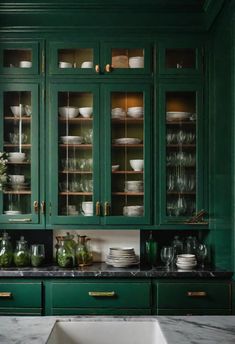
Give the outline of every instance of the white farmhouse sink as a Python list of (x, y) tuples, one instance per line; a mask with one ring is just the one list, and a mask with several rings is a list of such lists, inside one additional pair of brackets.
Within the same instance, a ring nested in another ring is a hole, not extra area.
[(146, 343), (151, 344), (167, 344), (163, 334), (157, 321), (158, 320), (134, 320), (130, 319), (123, 320), (115, 319), (111, 321), (107, 320), (101, 320), (97, 321), (87, 320), (57, 321), (56, 322), (48, 339), (46, 344), (121, 344), (142, 344)]

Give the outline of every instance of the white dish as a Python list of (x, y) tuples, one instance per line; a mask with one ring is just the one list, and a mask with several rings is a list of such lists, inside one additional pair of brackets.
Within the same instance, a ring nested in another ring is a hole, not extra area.
[(59, 107), (59, 113), (61, 117), (68, 119), (77, 117), (79, 113), (79, 109), (76, 107)]
[(93, 111), (93, 107), (82, 107), (80, 108), (79, 109), (79, 113), (80, 113), (82, 117), (87, 118), (91, 117)]
[(184, 270), (189, 270), (194, 268), (197, 264), (189, 265), (187, 265), (176, 263), (176, 266), (181, 269)]
[(60, 138), (64, 145), (65, 144), (82, 144), (83, 142), (83, 137), (79, 136), (61, 136)]
[(133, 57), (129, 58), (129, 67), (132, 68), (144, 68), (144, 57), (142, 56), (135, 56), (137, 57)]
[(173, 112), (168, 112), (166, 113), (166, 117), (168, 121), (174, 121), (188, 119), (190, 117), (191, 113), (190, 112), (186, 112), (174, 111), (176, 112), (171, 111)]
[(73, 67), (72, 63), (63, 61), (60, 61), (59, 64), (59, 68), (72, 68)]
[(9, 211), (5, 211), (3, 212), (7, 215), (16, 215), (21, 214), (21, 211), (17, 210), (7, 210)]
[(22, 68), (31, 68), (32, 66), (32, 62), (30, 61), (20, 61), (19, 63), (19, 67)]
[(123, 215), (126, 216), (143, 216), (144, 212), (144, 208), (143, 206), (139, 206), (135, 205), (137, 206), (124, 206), (123, 209)]
[(135, 171), (142, 171), (144, 167), (144, 160), (142, 159), (133, 159), (131, 160), (130, 161), (130, 165), (133, 169)]
[(114, 139), (114, 143), (117, 144), (137, 144), (141, 143), (141, 139), (137, 138), (117, 138), (119, 139)]
[(81, 68), (93, 68), (93, 62), (91, 61), (85, 61), (81, 64)]
[(133, 113), (127, 112), (127, 116), (133, 118), (142, 118), (143, 116), (143, 112), (131, 112)]
[(25, 159), (25, 153), (15, 152), (9, 152), (8, 155), (8, 160), (13, 163), (20, 163), (24, 161)]
[(25, 113), (25, 108), (22, 104), (21, 106), (10, 106), (10, 108), (12, 112), (15, 117), (20, 117), (20, 114), (22, 117)]
[(118, 170), (120, 166), (121, 165), (112, 165), (112, 170), (113, 172)]
[(193, 254), (180, 254), (176, 256), (178, 257), (176, 258), (190, 259), (194, 259), (197, 257)]
[(9, 175), (10, 181), (12, 184), (20, 184), (24, 183), (25, 179), (25, 176), (23, 175)]

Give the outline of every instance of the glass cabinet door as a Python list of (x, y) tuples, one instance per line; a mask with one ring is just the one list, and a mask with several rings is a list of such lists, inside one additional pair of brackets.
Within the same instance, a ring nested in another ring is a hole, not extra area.
[(98, 130), (99, 126), (98, 107), (98, 89), (94, 86), (87, 85), (78, 87), (62, 84), (64, 85), (52, 86), (51, 91), (50, 126), (50, 152), (52, 158), (49, 163), (50, 167), (50, 172), (52, 223), (76, 224), (83, 223), (99, 223), (99, 166), (99, 155)]
[(166, 90), (162, 96), (164, 100), (163, 113), (164, 128), (165, 137), (162, 138), (162, 143), (165, 147), (165, 167), (166, 165), (165, 176), (162, 172), (162, 179), (163, 191), (165, 188), (165, 199), (161, 204), (165, 204), (164, 215), (170, 221), (182, 221), (193, 216), (195, 212), (202, 209), (203, 193), (202, 158), (202, 154), (201, 150), (202, 144), (202, 131), (200, 126), (201, 110), (201, 96), (198, 90), (189, 86), (183, 89), (183, 85), (177, 87), (172, 87)]
[(54, 42), (50, 46), (50, 62), (49, 69), (51, 74), (94, 74), (99, 72), (99, 52), (98, 43), (90, 42), (92, 43), (76, 42), (69, 42), (71, 43), (63, 42), (58, 43)]
[(38, 85), (18, 85), (13, 84), (6, 85), (1, 90), (1, 120), (0, 151), (8, 153), (7, 172), (7, 183), (4, 185), (3, 190), (0, 194), (0, 218), (2, 223), (38, 223), (39, 219), (39, 172), (38, 119)]
[(1, 46), (0, 51), (0, 72), (3, 74), (39, 74), (39, 43), (33, 42), (3, 42), (0, 46)]
[(141, 74), (150, 73), (151, 60), (150, 55), (150, 46), (142, 43), (138, 43), (122, 42), (118, 43), (105, 43), (104, 71), (105, 73), (118, 74)]
[(150, 189), (151, 185), (150, 170), (150, 120), (151, 116), (150, 107), (150, 91), (149, 87), (144, 85), (141, 87), (126, 85), (114, 86), (106, 87), (104, 97), (106, 104), (105, 109), (106, 113), (105, 128), (107, 139), (105, 142), (105, 152), (106, 156), (105, 165), (106, 173), (105, 184), (104, 215), (106, 224), (134, 224), (149, 223), (150, 219)]

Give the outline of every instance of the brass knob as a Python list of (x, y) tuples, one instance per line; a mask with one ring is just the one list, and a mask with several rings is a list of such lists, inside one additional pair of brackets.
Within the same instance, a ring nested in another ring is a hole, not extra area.
[(34, 212), (37, 213), (38, 213), (39, 207), (38, 201), (34, 201), (33, 205), (34, 209)]
[(104, 211), (104, 216), (110, 216), (110, 206), (109, 202), (105, 202)]
[(105, 71), (109, 73), (112, 71), (112, 66), (109, 64), (108, 63), (105, 67)]
[(101, 208), (100, 203), (98, 200), (96, 203), (96, 216), (100, 216), (101, 212)]
[(95, 65), (95, 69), (96, 73), (100, 73), (100, 66), (99, 65)]

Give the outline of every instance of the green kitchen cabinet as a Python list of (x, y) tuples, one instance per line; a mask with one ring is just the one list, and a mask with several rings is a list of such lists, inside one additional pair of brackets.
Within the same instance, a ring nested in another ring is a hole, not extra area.
[(231, 314), (231, 281), (207, 281), (203, 282), (195, 281), (175, 281), (173, 284), (172, 281), (155, 281), (153, 283), (153, 305), (154, 313), (160, 315), (173, 315), (180, 314), (184, 315), (189, 314), (199, 315), (208, 314)]
[(1, 279), (0, 284), (0, 315), (42, 315), (42, 282), (38, 282), (34, 280), (13, 280)]
[[(81, 81), (77, 84), (55, 80), (50, 82), (50, 95), (49, 142), (50, 151), (49, 170), (49, 175), (51, 215), (48, 215), (48, 221), (54, 225), (62, 224), (74, 225), (78, 224), (89, 225), (107, 225), (150, 224), (151, 212), (151, 168), (150, 164), (151, 154), (151, 90), (148, 83), (140, 85), (136, 83), (115, 83), (90, 84)], [(130, 160), (141, 160), (143, 166), (135, 168), (131, 167)], [(91, 111), (87, 115), (82, 111)], [(127, 113), (134, 110), (134, 114)], [(70, 116), (69, 111), (73, 111)]]
[(127, 280), (115, 280), (111, 279), (93, 280), (95, 279), (89, 280), (84, 279), (79, 281), (66, 280), (57, 280), (45, 282), (46, 296), (46, 315), (60, 315), (93, 314), (101, 314), (106, 315), (110, 314), (131, 315), (146, 315), (151, 314), (151, 280), (137, 280), (133, 281)]
[(39, 98), (40, 90), (40, 84), (36, 82), (27, 82), (13, 83), (8, 82), (0, 85), (0, 121), (1, 125), (0, 142), (0, 151), (5, 151), (8, 155), (7, 172), (8, 178), (7, 183), (4, 185), (3, 190), (0, 194), (0, 228), (21, 228), (21, 225), (25, 226), (30, 225), (37, 225), (41, 223), (40, 210), (40, 201), (41, 193), (39, 182), (41, 182), (40, 175), (40, 149), (39, 136), (40, 120), (39, 116), (40, 102)]

